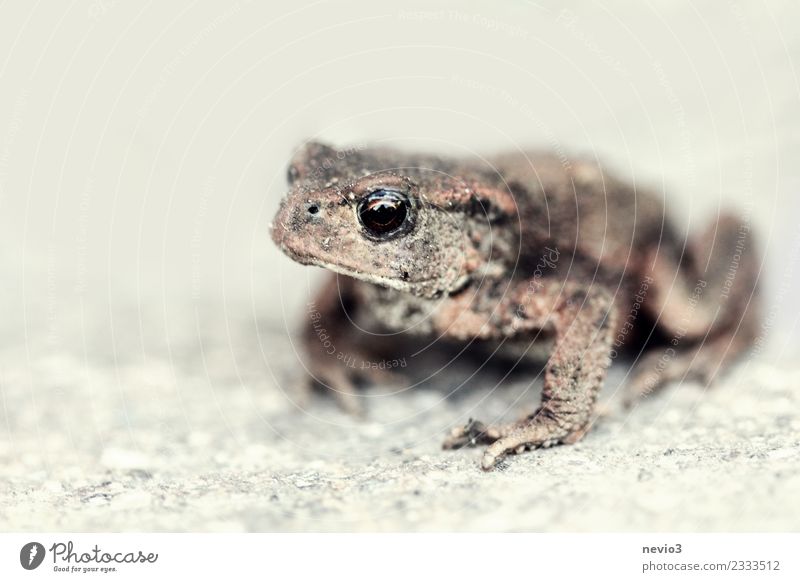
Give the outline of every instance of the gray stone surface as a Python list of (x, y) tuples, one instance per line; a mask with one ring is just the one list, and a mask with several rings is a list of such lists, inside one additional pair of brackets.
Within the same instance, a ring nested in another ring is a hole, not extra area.
[(800, 370), (761, 358), (747, 362), (719, 388), (707, 392), (694, 385), (675, 386), (625, 413), (615, 403), (625, 367), (614, 368), (604, 400), (609, 412), (583, 442), (511, 458), (490, 474), (478, 470), (479, 450), (444, 452), (438, 446), (449, 426), (473, 414), (484, 419), (516, 417), (538, 396), (519, 379), (492, 390), (495, 378), (481, 377), (447, 396), (460, 371), (439, 374), (425, 385), (392, 395), (383, 390), (367, 391), (368, 418), (359, 421), (340, 412), (329, 398), (320, 397), (299, 408), (280, 387), (290, 386), (300, 370), (287, 364), (295, 359), (285, 335), (262, 334), (263, 359), (243, 343), (171, 346), (172, 360), (153, 357), (140, 361), (63, 354), (27, 361), (24, 349), (4, 351), (0, 427), (0, 531), (50, 530), (307, 531), (465, 530), (736, 531), (798, 530), (800, 510)]

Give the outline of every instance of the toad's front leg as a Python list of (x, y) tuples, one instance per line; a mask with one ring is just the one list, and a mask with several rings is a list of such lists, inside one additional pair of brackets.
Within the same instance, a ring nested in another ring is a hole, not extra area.
[[(502, 337), (514, 336), (534, 339), (541, 332), (551, 332), (556, 340), (546, 366), (541, 404), (536, 411), (515, 423), (493, 426), (471, 420), (465, 427), (455, 429), (444, 444), (445, 449), (489, 443), (481, 463), (483, 469), (489, 470), (505, 455), (533, 448), (576, 442), (589, 428), (598, 394), (608, 366), (616, 314), (612, 296), (603, 287), (554, 282), (543, 285), (524, 285), (497, 306), (503, 314), (503, 326), (488, 326)], [(465, 311), (458, 332), (466, 333), (470, 321), (475, 327), (469, 330), (479, 337), (486, 337), (487, 326), (480, 324), (482, 318), (472, 309)]]
[(404, 379), (397, 373), (372, 364), (384, 359), (379, 352), (380, 337), (369, 336), (355, 325), (351, 318), (356, 314), (358, 304), (353, 280), (344, 276), (332, 275), (313, 301), (306, 305), (307, 319), (302, 331), (303, 363), (308, 373), (301, 396), (304, 401), (308, 399), (310, 387), (316, 385), (324, 389), (333, 396), (344, 411), (357, 416), (365, 414), (357, 386), (365, 381), (375, 383), (399, 383)]

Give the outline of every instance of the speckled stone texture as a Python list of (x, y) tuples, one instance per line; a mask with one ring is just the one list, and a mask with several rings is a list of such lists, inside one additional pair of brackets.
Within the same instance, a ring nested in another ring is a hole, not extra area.
[(359, 421), (340, 412), (330, 398), (318, 398), (298, 409), (286, 389), (297, 375), (294, 353), (284, 333), (261, 332), (258, 343), (231, 342), (172, 344), (162, 357), (115, 358), (99, 348), (88, 356), (13, 348), (3, 349), (0, 436), (0, 531), (52, 530), (263, 531), (487, 531), (504, 530), (563, 531), (761, 531), (800, 530), (800, 369), (763, 356), (746, 362), (717, 389), (706, 391), (695, 385), (674, 386), (626, 413), (616, 404), (626, 367), (614, 365), (603, 398), (609, 412), (583, 442), (508, 458), (490, 474), (479, 470), (480, 450), (442, 451), (439, 446), (448, 429), (474, 415), (489, 421), (513, 419), (535, 403), (541, 386), (518, 379), (493, 390), (496, 378), (480, 377), (448, 396), (463, 370), (437, 375), (421, 387), (392, 395), (376, 388), (367, 392), (368, 418)]

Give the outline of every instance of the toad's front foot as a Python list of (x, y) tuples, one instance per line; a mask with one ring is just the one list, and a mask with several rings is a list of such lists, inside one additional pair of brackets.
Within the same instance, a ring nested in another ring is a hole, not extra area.
[(540, 414), (537, 414), (518, 422), (499, 426), (488, 426), (481, 422), (472, 419), (463, 427), (455, 428), (443, 444), (444, 449), (453, 449), (482, 444), (488, 444), (481, 461), (481, 467), (485, 470), (491, 470), (500, 459), (509, 454), (518, 454), (531, 449), (551, 446), (556, 444), (577, 442), (586, 432), (585, 428), (569, 430), (554, 419)]
[(470, 419), (466, 425), (452, 429), (451, 434), (445, 440), (442, 445), (443, 449), (458, 449), (470, 446), (476, 446), (479, 444), (490, 444), (496, 441), (502, 436), (498, 428), (488, 427), (480, 421)]

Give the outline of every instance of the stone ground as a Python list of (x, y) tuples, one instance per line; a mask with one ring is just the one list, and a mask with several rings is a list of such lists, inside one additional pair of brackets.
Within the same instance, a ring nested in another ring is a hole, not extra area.
[(614, 367), (605, 397), (610, 413), (582, 443), (510, 458), (491, 474), (478, 470), (479, 450), (448, 452), (438, 448), (447, 428), (469, 416), (491, 419), (517, 416), (536, 398), (519, 379), (492, 390), (492, 378), (480, 378), (448, 397), (459, 371), (398, 395), (369, 390), (367, 419), (358, 420), (341, 413), (327, 397), (298, 408), (279, 387), (291, 385), (297, 371), (289, 364), (291, 349), (284, 334), (261, 334), (261, 351), (236, 342), (199, 349), (172, 344), (167, 356), (125, 361), (121, 357), (71, 354), (69, 349), (47, 357), (29, 348), (6, 348), (2, 354), (0, 442), (0, 531), (221, 531), (497, 531), (771, 531), (800, 529), (800, 369), (762, 357), (745, 363), (717, 389), (706, 391), (696, 385), (678, 385), (646, 400), (628, 414), (615, 404), (625, 367)]

